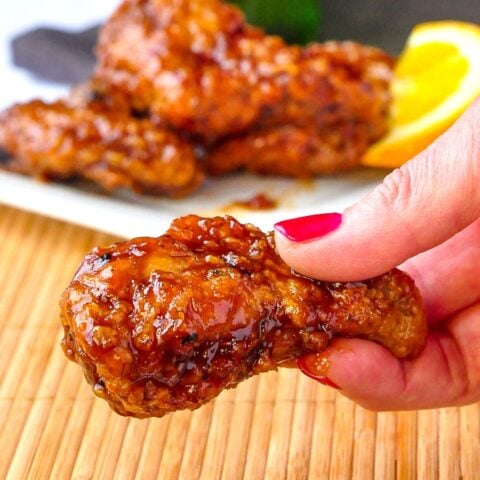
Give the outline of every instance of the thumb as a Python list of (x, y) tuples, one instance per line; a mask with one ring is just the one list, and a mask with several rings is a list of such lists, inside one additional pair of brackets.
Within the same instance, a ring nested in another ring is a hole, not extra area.
[(457, 123), (427, 149), (412, 160), (386, 177), (384, 182), (359, 202), (346, 210), (342, 216), (335, 214), (317, 215), (276, 223), (276, 242), (279, 253), (287, 263), (300, 273), (323, 280), (334, 281), (355, 281), (382, 274), (413, 256), (440, 244), (469, 225), (480, 216), (480, 99), (473, 103)]

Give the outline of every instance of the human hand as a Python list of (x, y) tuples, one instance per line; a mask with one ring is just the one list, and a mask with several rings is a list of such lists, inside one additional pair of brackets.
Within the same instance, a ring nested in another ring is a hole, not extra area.
[[(374, 410), (403, 410), (463, 405), (480, 400), (480, 99), (478, 99), (452, 128), (421, 154), (385, 178), (383, 183), (359, 202), (345, 211), (341, 217), (337, 214), (321, 215), (276, 224), (276, 240), (279, 253), (296, 271), (318, 279), (332, 281), (355, 281), (379, 275), (398, 265), (414, 278), (422, 294), (430, 330), (426, 347), (422, 354), (414, 360), (399, 360), (380, 345), (362, 339), (338, 339), (322, 354), (305, 356), (298, 362), (302, 371), (324, 383), (339, 387), (344, 394), (366, 408)], [(324, 369), (328, 363), (327, 379)]]

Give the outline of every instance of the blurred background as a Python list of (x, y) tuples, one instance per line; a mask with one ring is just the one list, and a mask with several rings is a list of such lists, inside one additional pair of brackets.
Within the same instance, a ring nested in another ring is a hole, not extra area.
[[(93, 50), (99, 26), (121, 1), (117, 0), (42, 0), (18, 0), (14, 2), (3, 2), (0, 19), (0, 68), (3, 87), (0, 91), (0, 109), (15, 101), (21, 101), (34, 97), (53, 99), (67, 92), (70, 85), (80, 82), (89, 75), (95, 61)], [(341, 0), (233, 0), (246, 11), (251, 20), (287, 37), (291, 40), (305, 42), (315, 37), (320, 40), (333, 39), (351, 39), (381, 47), (395, 54), (400, 51), (409, 32), (415, 24), (430, 20), (455, 19), (480, 23), (480, 0), (367, 0), (362, 2)]]
[(480, 24), (480, 0), (368, 0), (364, 1), (332, 0), (325, 0), (322, 2), (324, 14), (322, 37), (326, 38), (345, 39), (350, 38), (381, 47), (394, 54), (399, 53), (411, 29), (418, 23), (435, 20), (462, 20)]

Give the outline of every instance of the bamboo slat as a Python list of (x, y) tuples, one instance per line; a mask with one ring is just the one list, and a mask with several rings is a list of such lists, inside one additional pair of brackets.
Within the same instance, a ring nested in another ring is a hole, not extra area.
[(83, 256), (96, 244), (108, 244), (116, 238), (0, 206), (0, 479), (120, 479), (248, 480), (273, 479), (301, 480), (306, 479), (476, 479), (480, 478), (480, 405), (422, 412), (374, 413), (363, 410), (333, 390), (319, 385), (291, 369), (266, 374), (243, 383), (235, 390), (225, 392), (212, 403), (194, 412), (179, 412), (161, 419), (140, 420), (123, 418), (110, 411), (106, 403), (94, 397), (84, 380), (79, 367), (66, 360), (59, 345), (61, 334), (57, 302), (63, 288), (67, 285)]

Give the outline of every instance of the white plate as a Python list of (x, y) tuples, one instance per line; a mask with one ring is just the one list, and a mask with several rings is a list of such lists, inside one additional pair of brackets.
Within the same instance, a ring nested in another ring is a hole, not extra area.
[[(40, 183), (33, 179), (6, 172), (0, 172), (0, 203), (2, 203), (125, 237), (159, 235), (166, 229), (173, 218), (191, 213), (206, 215), (230, 214), (243, 222), (250, 222), (267, 231), (277, 220), (316, 213), (341, 211), (359, 199), (381, 181), (386, 172), (362, 169), (351, 173), (315, 180), (308, 183), (293, 180), (262, 177), (248, 174), (233, 175), (218, 179), (211, 179), (198, 191), (185, 199), (177, 200), (160, 199), (136, 195), (125, 192), (109, 196), (81, 183), (67, 184)], [(235, 201), (247, 200), (260, 192), (279, 202), (276, 209), (257, 211), (230, 206)]]
[[(249, 221), (266, 230), (271, 229), (274, 222), (281, 219), (327, 211), (340, 211), (357, 200), (381, 180), (385, 172), (360, 170), (347, 174), (315, 180), (307, 186), (294, 180), (265, 178), (252, 175), (236, 175), (210, 181), (194, 195), (182, 200), (153, 199), (123, 193), (115, 196), (108, 196), (85, 185), (71, 184), (65, 185), (40, 183), (32, 179), (0, 171), (0, 203), (17, 207), (125, 237), (160, 234), (175, 217), (190, 213), (209, 215), (228, 213), (232, 214), (242, 221)], [(66, 94), (66, 87), (41, 82), (11, 64), (8, 43), (14, 35), (35, 26), (50, 26), (73, 29), (82, 29), (101, 22), (115, 7), (119, 0), (84, 0), (80, 2), (66, 2), (62, 0), (23, 0), (19, 2), (4, 2), (0, 19), (0, 69), (2, 73), (2, 87), (0, 91), (0, 109), (14, 102), (25, 101), (35, 96), (51, 100)], [(278, 208), (270, 211), (253, 211), (224, 208), (233, 201), (248, 199), (258, 193), (265, 193), (279, 202)]]

